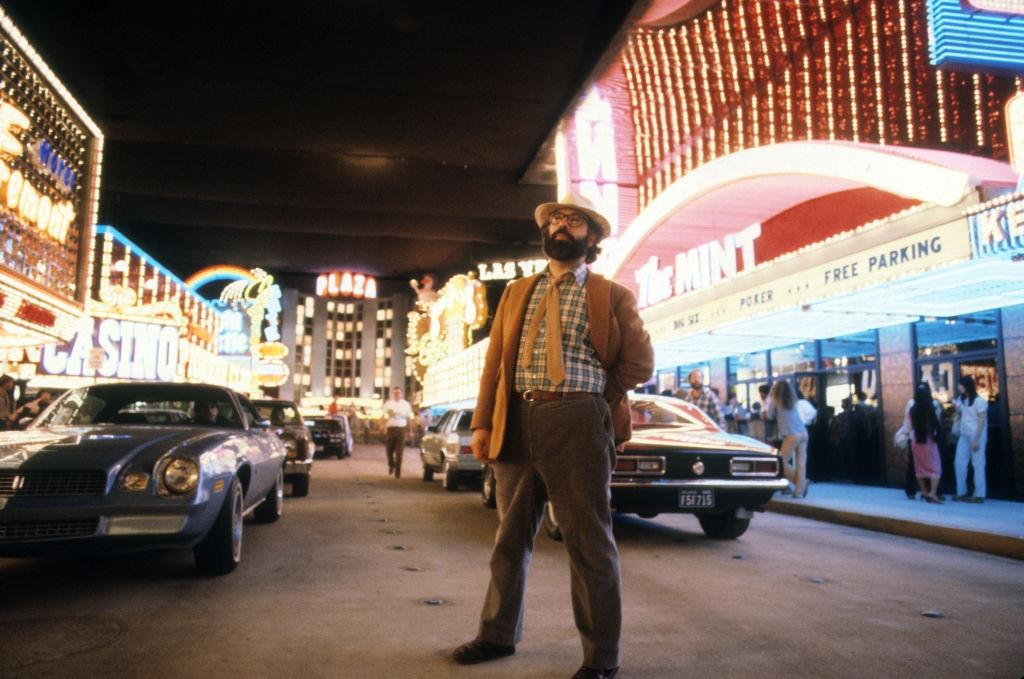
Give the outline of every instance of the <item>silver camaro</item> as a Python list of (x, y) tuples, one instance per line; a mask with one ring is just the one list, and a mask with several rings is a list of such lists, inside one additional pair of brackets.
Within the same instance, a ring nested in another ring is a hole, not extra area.
[(234, 570), (241, 558), (244, 516), (251, 512), (258, 522), (276, 522), (282, 512), (284, 446), (248, 398), (219, 386), (184, 384), (120, 384), (97, 385), (70, 390), (60, 397), (25, 431), (0, 433), (0, 556), (11, 557), (181, 548), (193, 550), (196, 566), (203, 573), (224, 574)]

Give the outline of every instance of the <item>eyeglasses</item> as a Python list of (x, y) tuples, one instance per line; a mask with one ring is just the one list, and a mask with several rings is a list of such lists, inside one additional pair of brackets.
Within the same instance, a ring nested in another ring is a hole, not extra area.
[(554, 225), (563, 222), (573, 229), (587, 224), (586, 218), (581, 215), (573, 213), (552, 213), (549, 217), (548, 225)]

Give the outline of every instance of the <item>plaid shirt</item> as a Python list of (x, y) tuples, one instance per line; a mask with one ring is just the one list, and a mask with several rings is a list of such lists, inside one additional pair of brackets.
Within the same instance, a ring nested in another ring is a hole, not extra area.
[[(525, 369), (517, 359), (514, 390), (521, 393), (530, 390), (603, 393), (606, 385), (606, 374), (590, 342), (587, 302), (585, 283), (588, 272), (586, 264), (582, 264), (573, 271), (575, 285), (564, 283), (559, 287), (560, 320), (562, 327), (562, 348), (565, 378), (560, 385), (553, 385), (547, 377), (547, 357), (545, 349), (546, 321), (542, 318), (534, 346), (530, 367)], [(537, 281), (528, 303), (520, 336), (517, 356), (523, 356), (526, 350), (525, 343), (529, 326), (540, 305), (548, 286), (554, 281), (549, 268)]]
[(697, 393), (692, 389), (685, 392), (681, 398), (695, 405), (700, 409), (711, 419), (716, 422), (724, 429), (727, 427), (722, 412), (722, 406), (720, 401), (716, 395), (707, 387), (703, 387), (701, 391)]

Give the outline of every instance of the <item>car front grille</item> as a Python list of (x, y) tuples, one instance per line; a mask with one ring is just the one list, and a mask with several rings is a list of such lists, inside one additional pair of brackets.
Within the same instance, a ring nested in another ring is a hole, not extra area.
[(49, 497), (72, 496), (89, 496), (102, 495), (106, 489), (107, 473), (102, 470), (61, 470), (57, 471), (0, 471), (0, 497)]
[(0, 523), (0, 541), (7, 542), (23, 540), (48, 539), (91, 536), (95, 534), (99, 523), (98, 517), (88, 519), (82, 519), (58, 521), (42, 521), (7, 523)]

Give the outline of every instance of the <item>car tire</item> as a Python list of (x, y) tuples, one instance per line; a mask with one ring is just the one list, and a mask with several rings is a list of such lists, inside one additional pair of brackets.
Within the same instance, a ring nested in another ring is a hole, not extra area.
[(442, 484), (446, 491), (455, 492), (459, 490), (460, 478), (458, 470), (452, 467), (449, 460), (445, 459), (443, 463), (441, 472), (443, 476), (442, 480)]
[(431, 466), (429, 466), (424, 460), (423, 465), (422, 480), (425, 482), (430, 482), (433, 480), (434, 470)]
[(206, 575), (224, 575), (233, 571), (240, 562), (241, 556), (243, 527), (244, 523), (242, 488), (239, 479), (233, 478), (220, 510), (212, 526), (205, 537), (193, 549), (195, 563), (198, 571)]
[(543, 511), (542, 524), (545, 531), (551, 539), (559, 542), (563, 542), (563, 536), (560, 528), (554, 515), (553, 509), (549, 501), (545, 505)]
[(725, 513), (697, 515), (698, 520), (706, 536), (713, 539), (734, 539), (739, 537), (749, 528), (750, 518), (737, 518), (733, 509)]
[(305, 497), (309, 495), (310, 481), (310, 474), (304, 474), (293, 478), (292, 483), (292, 497)]
[(496, 494), (496, 480), (492, 466), (488, 464), (484, 466), (481, 483), (481, 498), (484, 506), (491, 509), (495, 509), (497, 505)]
[(283, 504), (284, 488), (283, 469), (279, 469), (277, 475), (275, 482), (262, 503), (255, 509), (253, 514), (256, 521), (260, 523), (273, 523), (280, 519), (283, 512)]

